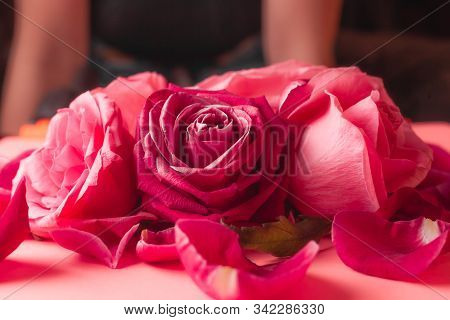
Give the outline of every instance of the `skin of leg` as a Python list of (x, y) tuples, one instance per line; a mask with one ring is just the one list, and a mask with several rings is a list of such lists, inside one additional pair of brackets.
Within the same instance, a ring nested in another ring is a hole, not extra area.
[(334, 65), (334, 47), (340, 21), (342, 0), (263, 0), (262, 11), (262, 30), (264, 54), (267, 62), (272, 63), (290, 59), (296, 59), (303, 62), (311, 64), (321, 64), (329, 66)]
[[(1, 134), (17, 134), (19, 127), (30, 120), (33, 115), (38, 104), (47, 93), (53, 90), (67, 86), (72, 82), (77, 71), (86, 63), (84, 58), (79, 53), (86, 55), (88, 51), (89, 41), (89, 0), (17, 0), (14, 8), (21, 14), (15, 13), (14, 34), (5, 79), (1, 108)], [(76, 49), (80, 53), (74, 52), (72, 48)], [(50, 33), (61, 40), (55, 39)]]

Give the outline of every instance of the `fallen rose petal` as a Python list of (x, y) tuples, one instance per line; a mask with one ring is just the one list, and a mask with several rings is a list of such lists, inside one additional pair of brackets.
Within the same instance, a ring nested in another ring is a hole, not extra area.
[(158, 262), (171, 261), (178, 260), (178, 254), (175, 243), (174, 228), (171, 228), (156, 232), (148, 230), (143, 230), (140, 241), (137, 243), (136, 250), (137, 256), (142, 260), (148, 262)]
[(408, 221), (391, 222), (376, 214), (370, 213), (339, 213), (334, 219), (332, 233), (333, 242), (339, 256), (345, 264), (357, 271), (367, 274), (390, 279), (406, 279), (421, 273), (439, 256), (447, 241), (449, 225), (441, 221), (434, 221), (422, 217)]
[[(0, 211), (0, 261), (2, 260), (17, 248), (25, 238), (29, 232), (29, 227), (27, 213), (28, 209), (25, 198), (25, 181), (22, 179), (18, 185), (15, 192), (6, 205), (4, 211)], [(0, 192), (0, 196), (1, 202), (5, 202), (5, 194)]]
[(211, 297), (221, 299), (264, 299), (289, 297), (294, 291), (299, 291), (298, 285), (318, 251), (318, 245), (314, 242), (310, 242), (300, 251), (292, 257), (276, 265), (258, 266), (246, 258), (239, 244), (238, 235), (223, 225), (209, 220), (179, 220), (175, 228), (175, 236), (177, 248), (182, 262), (188, 273), (199, 287)]
[[(134, 249), (137, 241), (136, 232), (141, 221), (146, 220), (153, 220), (155, 216), (145, 213), (139, 213), (139, 214), (127, 217), (100, 219), (73, 221), (60, 221), (59, 223), (64, 226), (59, 228), (50, 230), (49, 235), (58, 244), (65, 248), (96, 259), (111, 268), (117, 268), (126, 249)], [(70, 227), (64, 227), (65, 224)], [(132, 243), (135, 237), (134, 244)]]

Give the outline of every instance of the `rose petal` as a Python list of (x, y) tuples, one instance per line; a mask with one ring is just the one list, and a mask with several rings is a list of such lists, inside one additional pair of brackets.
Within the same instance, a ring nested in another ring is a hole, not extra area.
[[(25, 181), (22, 179), (8, 203), (2, 212), (0, 212), (0, 261), (2, 260), (17, 248), (25, 238), (29, 232), (29, 229), (27, 213), (28, 209), (25, 198)], [(1, 202), (5, 202), (5, 194), (0, 194)]]
[[(275, 212), (272, 207), (272, 214), (258, 212), (281, 182), (280, 172), (284, 169), (282, 152), (286, 146), (288, 134), (285, 123), (278, 119), (274, 118), (274, 114), (264, 97), (251, 99), (233, 95), (224, 91), (210, 91), (180, 88), (170, 84), (168, 89), (155, 92), (149, 98), (139, 118), (138, 142), (135, 146), (135, 158), (138, 176), (138, 189), (143, 193), (142, 197), (144, 209), (157, 215), (163, 219), (173, 222), (181, 218), (206, 217), (215, 221), (225, 217), (231, 220), (249, 219), (255, 214), (261, 217), (273, 217), (285, 213), (283, 207), (277, 204), (275, 208), (283, 210)], [(203, 146), (216, 141), (200, 140), (211, 134), (216, 134), (219, 143), (229, 138), (227, 134), (219, 135), (216, 130), (227, 130), (231, 121), (237, 127), (231, 129), (237, 137), (232, 139), (225, 151), (210, 163), (200, 168), (185, 159), (179, 149), (188, 149), (187, 155), (194, 154), (193, 159), (201, 153), (205, 154)], [(205, 135), (199, 132), (209, 125), (211, 130)], [(273, 127), (264, 127), (265, 122), (273, 119)], [(262, 174), (268, 174), (274, 182), (263, 179)], [(181, 131), (187, 131), (188, 141), (181, 135)], [(221, 122), (221, 126), (215, 125), (216, 120)], [(264, 148), (263, 142), (267, 145), (274, 147)], [(267, 212), (271, 209), (266, 205)], [(202, 144), (201, 148), (195, 144)]]
[(221, 224), (205, 220), (181, 220), (176, 224), (175, 233), (177, 248), (182, 262), (188, 273), (202, 290), (212, 297), (220, 299), (262, 299), (288, 297), (293, 291), (298, 290), (297, 286), (318, 251), (318, 245), (313, 241), (291, 258), (276, 265), (257, 266), (245, 257), (238, 240), (238, 235)]
[(382, 98), (393, 104), (391, 100), (385, 91), (381, 80), (377, 78), (368, 76), (356, 67), (350, 67), (348, 68), (332, 68), (324, 69), (320, 72), (316, 74), (304, 85), (299, 86), (294, 90), (296, 95), (300, 96), (300, 99), (293, 99), (287, 94), (281, 104), (280, 111), (284, 117), (295, 119), (306, 118), (314, 113), (312, 109), (317, 109), (317, 106), (324, 97), (324, 92), (338, 97), (344, 111), (370, 95), (373, 90), (379, 91)]
[(433, 220), (441, 220), (450, 222), (450, 212), (441, 206), (438, 199), (435, 198), (427, 192), (411, 188), (402, 188), (390, 196), (388, 200), (383, 205), (381, 209), (376, 213), (379, 215), (387, 219), (394, 220), (410, 220), (422, 217)]
[(100, 91), (104, 92), (114, 101), (121, 111), (125, 122), (127, 125), (130, 132), (134, 137), (136, 125), (136, 120), (148, 97), (155, 91), (163, 89), (167, 86), (167, 82), (165, 78), (157, 73), (153, 72), (145, 72), (136, 74), (127, 78), (119, 77), (108, 85), (106, 88), (99, 88), (93, 91)]
[[(372, 146), (373, 150), (372, 154), (381, 162), (381, 168), (384, 179), (381, 184), (377, 181), (373, 181), (377, 190), (382, 186), (389, 192), (394, 192), (403, 187), (415, 187), (424, 179), (431, 166), (432, 154), (430, 148), (413, 132), (409, 123), (403, 118), (399, 109), (394, 103), (385, 90), (381, 79), (369, 76), (354, 66), (349, 68), (329, 68), (315, 75), (306, 83), (292, 87), (290, 92), (283, 94), (284, 99), (280, 107), (279, 115), (289, 120), (289, 122), (301, 126), (306, 124), (313, 127), (317, 118), (321, 118), (328, 108), (328, 95), (332, 95), (337, 98), (344, 115), (350, 123), (359, 128), (365, 135)], [(378, 168), (380, 164), (373, 163), (374, 157), (369, 155), (371, 169)], [(384, 193), (377, 191), (379, 197)]]
[(423, 142), (413, 131), (409, 123), (403, 121), (396, 131), (394, 137), (390, 137), (392, 151), (389, 159), (383, 159), (383, 171), (385, 178), (387, 190), (392, 193), (403, 187), (415, 187), (424, 180), (432, 165), (433, 153), (430, 147)]
[(391, 222), (373, 213), (342, 213), (335, 216), (332, 231), (333, 242), (339, 256), (346, 265), (360, 272), (380, 277), (394, 279), (403, 279), (420, 274), (433, 262), (443, 249), (447, 240), (449, 226), (442, 222), (429, 220), (423, 217), (408, 221)]
[(13, 183), (12, 182), (17, 173), (19, 169), (20, 163), (23, 159), (27, 158), (33, 151), (34, 150), (29, 150), (23, 152), (16, 157), (10, 161), (7, 161), (4, 165), (0, 167), (0, 188), (6, 189), (7, 190), (11, 190), (12, 188)]
[(301, 212), (314, 215), (323, 214), (331, 216), (340, 212), (353, 211), (372, 212), (377, 210), (386, 196), (379, 160), (369, 140), (360, 129), (355, 126), (344, 117), (337, 98), (330, 94), (328, 108), (322, 116), (318, 118), (306, 128), (302, 142), (298, 147), (296, 156), (297, 174), (291, 177), (291, 189), (295, 196), (292, 200)]
[(447, 210), (450, 210), (450, 154), (441, 148), (434, 145), (430, 145), (433, 151), (434, 157), (432, 165), (430, 170), (428, 174), (424, 180), (418, 187), (421, 191), (432, 196), (439, 202), (441, 206)]
[(134, 245), (137, 241), (135, 235), (141, 221), (150, 219), (153, 220), (155, 216), (145, 213), (141, 213), (134, 216), (115, 218), (72, 221), (61, 221), (62, 228), (54, 228), (49, 231), (50, 237), (58, 244), (67, 249), (77, 252), (82, 255), (93, 257), (111, 268), (117, 268), (126, 249), (130, 249), (134, 248), (133, 241), (133, 237), (135, 237)]
[(237, 95), (245, 97), (252, 97), (265, 96), (274, 110), (278, 109), (282, 94), (285, 88), (292, 82), (311, 79), (312, 77), (325, 69), (323, 66), (309, 66), (294, 60), (284, 62), (261, 68), (227, 72), (221, 75), (215, 75), (208, 78), (197, 84), (196, 88), (211, 90), (226, 90)]
[(175, 243), (175, 239), (174, 228), (171, 228), (156, 232), (148, 230), (143, 230), (140, 241), (137, 243), (136, 250), (137, 255), (141, 260), (149, 262), (158, 262), (171, 261), (178, 260), (178, 254)]

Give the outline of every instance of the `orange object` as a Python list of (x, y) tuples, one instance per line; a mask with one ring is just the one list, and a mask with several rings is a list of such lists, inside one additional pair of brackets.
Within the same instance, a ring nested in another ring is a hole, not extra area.
[(21, 126), (19, 130), (19, 136), (25, 138), (36, 138), (41, 139), (45, 138), (50, 120), (48, 119), (40, 119), (33, 124), (26, 124)]

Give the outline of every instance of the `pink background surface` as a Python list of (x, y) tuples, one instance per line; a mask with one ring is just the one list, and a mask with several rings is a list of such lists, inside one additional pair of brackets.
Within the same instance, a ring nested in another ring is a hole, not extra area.
[[(209, 298), (199, 290), (178, 263), (153, 265), (142, 263), (131, 265), (121, 269), (111, 269), (47, 241), (26, 240), (16, 251), (0, 264), (0, 298), (21, 299), (204, 299)], [(333, 248), (321, 252), (313, 263), (302, 283), (295, 284), (298, 288), (298, 299), (437, 299), (450, 298), (450, 254), (443, 255), (424, 273), (419, 276), (422, 281), (402, 282), (377, 278), (358, 273), (344, 265), (337, 256)], [(450, 152), (450, 125), (445, 123), (424, 123), (413, 125), (416, 131), (426, 142), (438, 144)], [(7, 138), (0, 141), (0, 156), (11, 158), (21, 150), (38, 145), (40, 141), (26, 140), (15, 138)]]

